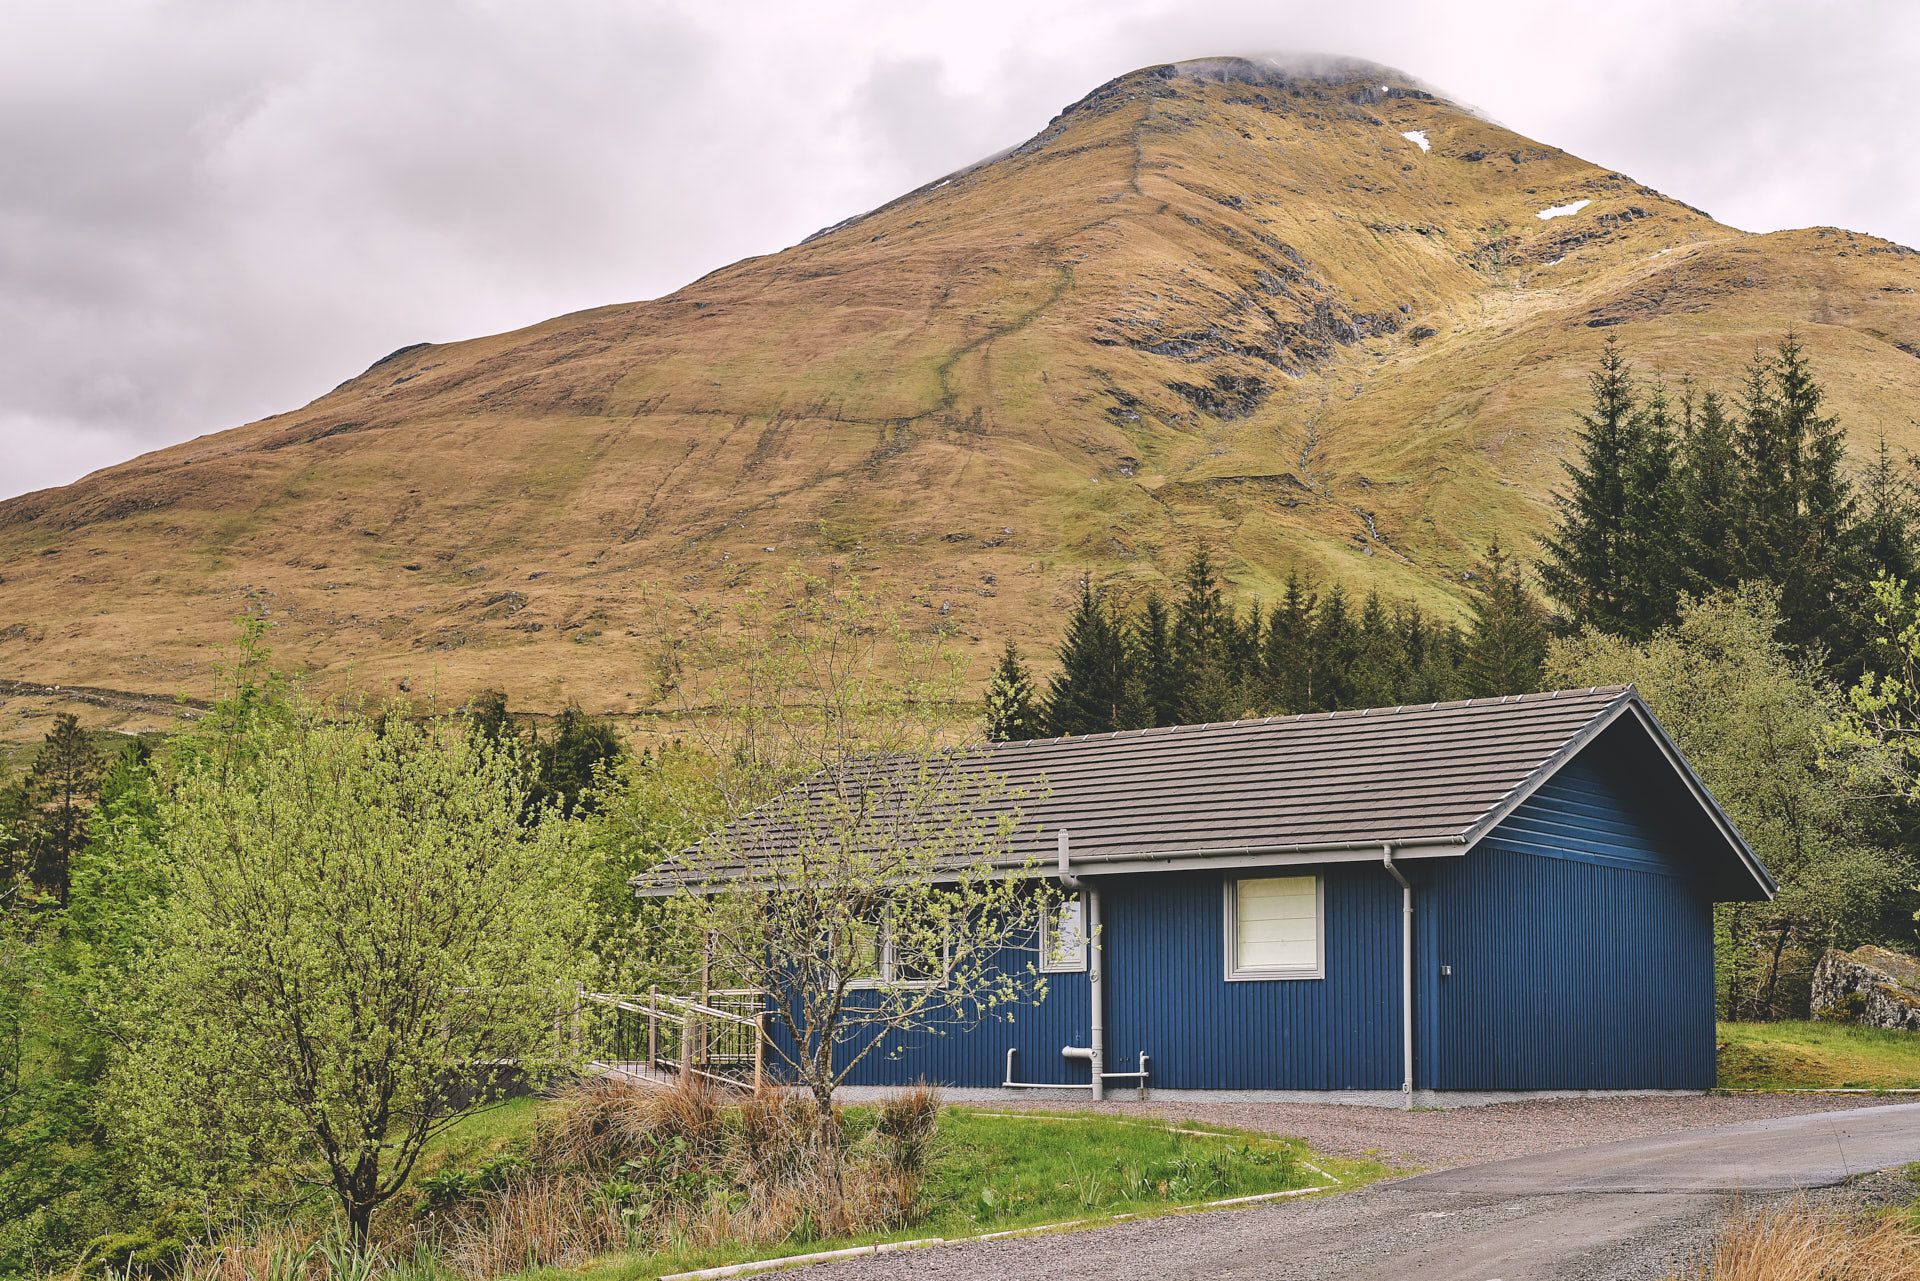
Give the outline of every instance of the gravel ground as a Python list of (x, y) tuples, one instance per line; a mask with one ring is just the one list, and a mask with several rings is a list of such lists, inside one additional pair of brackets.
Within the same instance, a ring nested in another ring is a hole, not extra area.
[(806, 1271), (809, 1281), (988, 1281), (999, 1278), (1044, 1278), (1048, 1281), (1109, 1281), (1116, 1276), (1157, 1278), (1167, 1281), (1654, 1281), (1686, 1273), (1706, 1258), (1730, 1219), (1798, 1199), (1815, 1206), (1852, 1207), (1910, 1199), (1911, 1183), (1895, 1175), (1871, 1175), (1839, 1187), (1765, 1197), (1687, 1195), (1474, 1197), (1376, 1187), (1346, 1196), (1140, 1221), (1083, 1233), (1063, 1233), (986, 1243), (964, 1243), (817, 1266)]
[(1024, 1100), (1019, 1108), (991, 1106), (992, 1111), (1096, 1110), (1116, 1114), (1205, 1122), (1300, 1138), (1319, 1151), (1350, 1157), (1373, 1157), (1402, 1168), (1436, 1169), (1688, 1129), (1792, 1115), (1912, 1101), (1868, 1095), (1756, 1094), (1538, 1099), (1483, 1106), (1414, 1111), (1378, 1107), (1314, 1103), (1107, 1101), (1095, 1106), (1086, 1100)]
[[(1913, 1197), (1913, 1183), (1898, 1172), (1865, 1175), (1835, 1186), (1760, 1195), (1631, 1187), (1638, 1175), (1616, 1177), (1614, 1190), (1563, 1190), (1579, 1181), (1520, 1194), (1450, 1189), (1457, 1176), (1379, 1183), (1350, 1194), (1135, 1221), (1097, 1229), (989, 1242), (968, 1242), (817, 1266), (805, 1274), (820, 1281), (983, 1281), (995, 1278), (1045, 1278), (1049, 1281), (1110, 1281), (1115, 1275), (1198, 1281), (1350, 1281), (1385, 1277), (1410, 1281), (1663, 1281), (1700, 1263), (1731, 1218), (1794, 1201), (1835, 1208), (1906, 1202)], [(1431, 1167), (1456, 1166), (1677, 1131), (1884, 1103), (1869, 1096), (1773, 1096), (1544, 1100), (1435, 1113), (1310, 1104), (1105, 1104), (1114, 1113), (1209, 1121), (1305, 1136), (1323, 1150), (1356, 1154), (1374, 1152)], [(1915, 1142), (1913, 1108), (1879, 1127), (1882, 1157)], [(1789, 1166), (1818, 1168), (1822, 1160), (1805, 1156), (1821, 1138), (1794, 1132), (1773, 1137), (1774, 1150), (1792, 1152)], [(1692, 1168), (1718, 1178), (1719, 1161), (1740, 1160), (1737, 1139), (1724, 1156), (1712, 1146), (1694, 1154)], [(1633, 1169), (1631, 1162), (1581, 1155), (1573, 1168)], [(1642, 1162), (1666, 1163), (1670, 1145), (1635, 1146)]]

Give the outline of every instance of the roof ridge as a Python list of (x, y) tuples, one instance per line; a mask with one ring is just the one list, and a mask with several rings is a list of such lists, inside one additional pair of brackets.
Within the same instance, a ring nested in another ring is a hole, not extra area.
[(1430, 702), (1303, 713), (1100, 732), (1017, 740), (991, 740), (985, 745), (993, 750), (1030, 748), (1068, 743), (1085, 743), (1164, 736), (1190, 732), (1300, 722), (1363, 718), (1372, 715), (1399, 714), (1549, 701), (1568, 697), (1607, 694), (1617, 697), (1637, 692), (1632, 684), (1566, 688), (1539, 692)]

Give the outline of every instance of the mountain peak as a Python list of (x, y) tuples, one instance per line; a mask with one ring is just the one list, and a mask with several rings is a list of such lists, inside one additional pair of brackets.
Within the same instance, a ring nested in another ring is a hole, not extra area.
[[(1260, 55), (1226, 55), (1191, 59), (1141, 68), (1110, 80), (1063, 110), (1062, 117), (1091, 109), (1104, 109), (1143, 97), (1171, 96), (1178, 81), (1240, 85), (1264, 95), (1304, 98), (1331, 97), (1365, 107), (1397, 96), (1435, 101), (1440, 95), (1402, 71), (1360, 58), (1311, 52), (1280, 52)], [(1267, 98), (1260, 105), (1281, 105)]]

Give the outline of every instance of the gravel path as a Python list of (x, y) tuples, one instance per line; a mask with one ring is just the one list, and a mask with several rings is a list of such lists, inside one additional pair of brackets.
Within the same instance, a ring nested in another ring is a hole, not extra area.
[[(1354, 1193), (1136, 1221), (1087, 1231), (945, 1246), (822, 1265), (805, 1274), (820, 1281), (990, 1281), (995, 1278), (1099, 1281), (1130, 1275), (1177, 1281), (1353, 1281), (1382, 1277), (1423, 1281), (1660, 1281), (1700, 1261), (1731, 1217), (1799, 1198), (1815, 1205), (1893, 1204), (1912, 1199), (1913, 1184), (1900, 1174), (1870, 1174), (1834, 1185), (1848, 1171), (1920, 1158), (1920, 1105), (1878, 1118), (1852, 1118), (1851, 1111), (1893, 1103), (1868, 1096), (1740, 1096), (1721, 1098), (1543, 1100), (1432, 1113), (1312, 1104), (1106, 1104), (1102, 1111), (1224, 1123), (1309, 1137), (1318, 1148), (1357, 1155), (1373, 1152), (1452, 1171), (1374, 1185)], [(1710, 1125), (1716, 1132), (1662, 1137)], [(1735, 1192), (1758, 1186), (1788, 1190)]]
[(1106, 1113), (1203, 1122), (1301, 1138), (1316, 1150), (1342, 1156), (1374, 1157), (1404, 1168), (1439, 1169), (1706, 1126), (1902, 1102), (1900, 1098), (1865, 1095), (1759, 1094), (1537, 1099), (1492, 1105), (1417, 1111), (1322, 1103), (1106, 1101), (1096, 1106), (1085, 1100), (1025, 1100), (1020, 1108), (992, 1107), (994, 1111), (1098, 1110)]

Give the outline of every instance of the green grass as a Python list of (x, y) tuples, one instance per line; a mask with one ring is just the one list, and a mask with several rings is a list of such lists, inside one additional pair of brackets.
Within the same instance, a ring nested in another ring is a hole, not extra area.
[(1877, 1089), (1920, 1089), (1920, 1034), (1827, 1023), (1790, 1021), (1774, 1023), (1722, 1023), (1719, 1027), (1719, 1083), (1722, 1089), (1767, 1090), (1830, 1088)]
[[(967, 1236), (1071, 1221), (1175, 1212), (1204, 1202), (1327, 1183), (1307, 1162), (1339, 1179), (1343, 1189), (1369, 1182), (1388, 1171), (1376, 1163), (1317, 1156), (1296, 1140), (1221, 1128), (1073, 1113), (1016, 1115), (951, 1106), (940, 1117), (932, 1169), (923, 1194), (924, 1213), (916, 1223), (895, 1232), (793, 1242), (778, 1245), (689, 1248), (612, 1256), (577, 1272), (541, 1270), (532, 1277), (584, 1276), (599, 1281), (642, 1281), (679, 1271), (893, 1240)], [(538, 1111), (531, 1103), (486, 1113), (451, 1132), (433, 1155), (437, 1162), (481, 1160), (524, 1137)], [(871, 1121), (869, 1110), (848, 1111), (848, 1127), (855, 1133)]]

